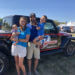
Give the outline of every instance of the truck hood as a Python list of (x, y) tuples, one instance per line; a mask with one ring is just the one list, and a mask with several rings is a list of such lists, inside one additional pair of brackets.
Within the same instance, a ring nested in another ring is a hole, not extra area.
[(65, 32), (61, 31), (58, 33), (63, 36), (72, 36), (72, 34), (70, 33)]
[(10, 37), (11, 36), (11, 32), (2, 30), (0, 30), (0, 37)]
[(3, 33), (12, 33), (8, 31), (0, 30), (0, 34)]

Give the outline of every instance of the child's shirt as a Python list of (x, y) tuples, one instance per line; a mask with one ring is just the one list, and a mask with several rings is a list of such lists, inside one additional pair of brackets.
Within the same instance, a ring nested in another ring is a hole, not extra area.
[(45, 23), (42, 23), (37, 26), (41, 28), (38, 30), (38, 36), (43, 36), (44, 34), (44, 27)]

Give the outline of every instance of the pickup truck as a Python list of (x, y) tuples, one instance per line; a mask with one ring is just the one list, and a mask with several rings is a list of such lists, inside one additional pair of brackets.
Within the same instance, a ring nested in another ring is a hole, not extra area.
[[(74, 47), (75, 43), (72, 41), (75, 40), (74, 36), (73, 38), (69, 33), (64, 32), (60, 32), (53, 20), (48, 19), (47, 22), (44, 27), (44, 36), (48, 36), (47, 41), (45, 38), (46, 42), (44, 42), (43, 46), (40, 47), (40, 54), (43, 55), (52, 54), (60, 52), (62, 52), (68, 56), (70, 56), (74, 55), (75, 51), (75, 45)], [(11, 48), (12, 42), (10, 41), (11, 33), (11, 27), (13, 24), (17, 24), (19, 27), (19, 18), (24, 15), (13, 15), (11, 16), (7, 16), (3, 18), (2, 29), (0, 31), (0, 75), (1, 75), (7, 71), (10, 66), (9, 67), (9, 63), (15, 63), (13, 62), (15, 61), (12, 62), (13, 58), (11, 55)], [(28, 21), (29, 24), (29, 17), (28, 16), (24, 16), (27, 17)], [(37, 18), (37, 22), (41, 21), (39, 20), (41, 19)]]

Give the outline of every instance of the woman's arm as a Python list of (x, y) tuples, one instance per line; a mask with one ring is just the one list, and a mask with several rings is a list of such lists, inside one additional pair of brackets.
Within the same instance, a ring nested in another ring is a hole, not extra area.
[(24, 42), (28, 42), (30, 37), (30, 35), (26, 35), (26, 39), (20, 39), (17, 41)]

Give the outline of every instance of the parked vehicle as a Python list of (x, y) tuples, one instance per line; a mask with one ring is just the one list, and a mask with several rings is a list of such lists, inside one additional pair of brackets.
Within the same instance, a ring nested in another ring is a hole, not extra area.
[[(48, 19), (47, 22), (44, 27), (44, 32), (45, 36), (48, 36), (48, 38), (46, 42), (44, 42), (44, 46), (45, 44), (46, 46), (40, 48), (40, 51), (41, 55), (51, 54), (60, 52), (64, 52), (66, 55), (70, 56), (74, 54), (75, 50), (74, 42), (71, 42), (71, 40), (75, 40), (75, 38), (73, 37), (71, 37), (71, 35), (67, 33), (65, 33), (59, 32), (59, 31), (55, 24), (53, 20)], [(11, 32), (11, 27), (13, 24), (17, 24), (19, 27), (19, 18), (23, 15), (15, 15), (11, 16), (8, 16), (3, 18), (3, 22), (2, 29), (0, 32), (0, 75), (6, 71), (7, 69), (8, 67), (9, 69), (9, 62), (14, 63), (10, 61), (14, 60), (13, 59), (13, 57), (11, 55), (11, 46), (12, 42), (10, 40), (11, 34), (10, 30)], [(30, 17), (26, 16), (28, 20), (29, 23), (29, 18)], [(38, 23), (40, 19), (38, 17), (37, 19)]]
[(62, 28), (64, 32), (66, 32), (71, 33), (71, 29), (70, 26), (63, 26)]

